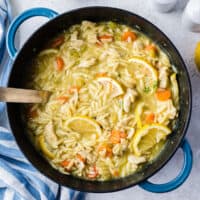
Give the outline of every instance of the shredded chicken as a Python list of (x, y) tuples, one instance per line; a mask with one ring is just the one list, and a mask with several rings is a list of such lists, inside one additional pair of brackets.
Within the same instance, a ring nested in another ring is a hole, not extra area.
[(58, 146), (58, 139), (55, 133), (53, 125), (53, 122), (50, 122), (45, 126), (44, 131), (45, 135), (45, 139), (48, 145), (53, 148), (57, 148)]
[(122, 74), (121, 72), (121, 79), (120, 80), (123, 84), (124, 85), (128, 88), (134, 88), (136, 84), (136, 81), (132, 74), (131, 75), (127, 69), (126, 68)]
[(159, 70), (159, 79), (160, 83), (159, 81), (159, 87), (162, 88), (167, 88), (167, 87), (169, 83), (168, 74), (169, 76), (168, 68), (163, 66), (163, 68), (162, 66)]
[(142, 163), (146, 161), (146, 158), (144, 157), (140, 157), (142, 156), (138, 157), (133, 155), (129, 155), (128, 157), (128, 161), (131, 163), (135, 164), (139, 164)]
[[(176, 109), (173, 104), (172, 100), (170, 99), (171, 100), (163, 101), (158, 101), (157, 104), (156, 120), (158, 123), (162, 123), (167, 122), (164, 124), (167, 124), (169, 121), (169, 119), (174, 119), (176, 116)], [(167, 118), (167, 121), (166, 120)]]
[(78, 38), (78, 31), (75, 31), (71, 34), (70, 39), (72, 41), (76, 41)]
[(82, 60), (78, 66), (79, 67), (84, 68), (88, 68), (95, 64), (96, 63), (96, 59), (94, 58), (90, 58)]
[(126, 94), (124, 96), (123, 103), (123, 107), (124, 111), (128, 113), (130, 110), (131, 103), (134, 103), (136, 95), (137, 95), (137, 92), (135, 90), (131, 89), (128, 88)]
[(97, 36), (97, 32), (95, 28), (96, 24), (92, 22), (87, 21), (83, 21), (85, 22), (82, 22), (81, 28), (83, 35), (82, 34), (83, 38), (84, 38), (88, 41), (86, 42), (92, 43), (96, 43), (98, 41)]
[(120, 129), (120, 128), (128, 125), (129, 121), (133, 119), (133, 117), (131, 116), (127, 117), (125, 117), (118, 122), (116, 126), (116, 127)]
[(144, 45), (143, 41), (139, 40), (135, 40), (137, 41), (134, 41), (133, 45), (133, 49), (137, 51), (140, 51), (144, 49)]

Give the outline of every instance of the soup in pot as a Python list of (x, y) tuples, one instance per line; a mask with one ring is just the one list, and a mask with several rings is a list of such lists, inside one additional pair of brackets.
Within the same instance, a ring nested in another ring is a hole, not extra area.
[(26, 88), (53, 91), (47, 103), (41, 104), (24, 105), (23, 116), (29, 136), (34, 145), (54, 168), (65, 174), (68, 174), (91, 180), (108, 180), (127, 176), (139, 170), (145, 163), (150, 162), (160, 153), (168, 136), (172, 131), (178, 114), (179, 104), (179, 94), (175, 68), (171, 64), (167, 55), (160, 47), (144, 34), (128, 26), (111, 22), (94, 23), (84, 20), (81, 24), (74, 25), (49, 42), (46, 48), (40, 52), (32, 63), (30, 75), (26, 84)]

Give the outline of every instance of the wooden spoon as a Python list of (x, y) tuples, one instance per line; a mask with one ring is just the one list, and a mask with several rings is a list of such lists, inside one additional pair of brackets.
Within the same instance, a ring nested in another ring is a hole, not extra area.
[(48, 99), (51, 94), (51, 92), (47, 91), (41, 91), (26, 89), (8, 88), (0, 87), (0, 102), (7, 102), (24, 103), (43, 103), (47, 102)]

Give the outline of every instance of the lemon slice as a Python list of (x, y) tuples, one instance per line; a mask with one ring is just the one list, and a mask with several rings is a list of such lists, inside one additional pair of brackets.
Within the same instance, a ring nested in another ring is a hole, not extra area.
[(149, 125), (146, 125), (137, 131), (133, 138), (131, 145), (131, 149), (133, 149), (136, 155), (139, 156), (146, 153), (153, 147), (162, 140), (166, 138), (167, 135), (171, 133), (171, 131), (168, 127), (158, 124), (153, 124)]
[(158, 79), (158, 75), (157, 71), (152, 65), (142, 58), (138, 57), (134, 57), (130, 59), (129, 58), (129, 62), (131, 62), (137, 64), (142, 67), (145, 71), (145, 73), (150, 73), (150, 76), (151, 74), (152, 79), (156, 81)]
[(199, 71), (200, 71), (200, 42), (198, 42), (195, 50), (194, 57), (195, 63)]
[(115, 80), (109, 77), (98, 77), (96, 80), (104, 86), (106, 87), (110, 87), (111, 93), (111, 97), (113, 98), (123, 94), (124, 92), (120, 84)]
[(73, 117), (67, 121), (67, 127), (71, 130), (79, 133), (85, 135), (89, 135), (96, 134), (100, 135), (101, 133), (101, 129), (99, 125), (95, 120), (85, 116), (76, 116), (78, 117)]
[(46, 143), (45, 142), (44, 135), (40, 135), (42, 136), (39, 136), (39, 145), (41, 149), (42, 153), (50, 159), (53, 159), (54, 158), (54, 154), (49, 150)]
[[(144, 92), (146, 92), (146, 93), (154, 91), (157, 86), (158, 78), (158, 73), (156, 69), (149, 63), (144, 59), (139, 57), (131, 57), (133, 58), (129, 59), (129, 62), (134, 64), (134, 66), (132, 67), (134, 71), (136, 79), (143, 79), (144, 85)], [(143, 76), (140, 78), (138, 77)]]
[(135, 110), (135, 115), (137, 126), (137, 128), (141, 128), (142, 127), (142, 123), (141, 118), (143, 110), (144, 104), (143, 102), (139, 103), (138, 103)]
[(170, 77), (171, 85), (171, 89), (172, 95), (174, 102), (174, 103), (177, 107), (178, 108), (179, 107), (178, 103), (179, 105), (179, 90), (177, 81), (176, 77), (176, 73), (173, 73)]

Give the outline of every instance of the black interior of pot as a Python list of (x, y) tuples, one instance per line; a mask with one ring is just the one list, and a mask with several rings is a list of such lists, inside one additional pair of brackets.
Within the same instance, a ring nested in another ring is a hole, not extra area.
[(174, 154), (185, 134), (187, 129), (191, 110), (191, 89), (187, 71), (183, 61), (176, 49), (166, 36), (156, 27), (146, 20), (136, 15), (126, 11), (114, 8), (100, 7), (91, 7), (89, 8), (84, 8), (65, 13), (52, 20), (43, 26), (36, 32), (31, 37), (21, 50), (18, 55), (14, 63), (12, 71), (8, 82), (9, 87), (16, 87), (23, 88), (23, 77), (26, 77), (25, 68), (30, 67), (29, 63), (47, 42), (63, 30), (74, 24), (79, 23), (83, 20), (88, 20), (96, 22), (99, 21), (115, 21), (119, 23), (125, 24), (140, 30), (151, 38), (169, 55), (171, 62), (178, 70), (178, 80), (180, 87), (180, 112), (176, 127), (173, 133), (169, 137), (164, 149), (154, 161), (144, 166), (142, 170), (134, 174), (124, 178), (103, 182), (81, 180), (81, 179), (74, 177), (65, 175), (60, 173), (49, 165), (47, 161), (37, 152), (27, 137), (26, 131), (24, 128), (20, 115), (20, 104), (7, 104), (7, 109), (11, 128), (19, 146), (25, 155), (35, 167), (45, 175), (60, 184), (80, 191), (97, 192), (106, 192), (119, 190), (137, 184), (151, 176), (163, 166), (170, 158)]

